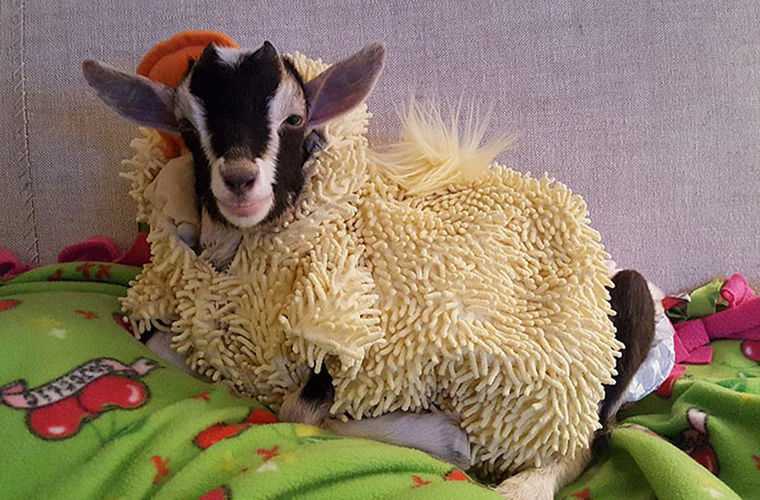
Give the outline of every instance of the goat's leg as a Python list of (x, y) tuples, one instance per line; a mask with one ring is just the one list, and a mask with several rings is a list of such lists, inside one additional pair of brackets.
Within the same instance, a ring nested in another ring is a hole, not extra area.
[(279, 420), (286, 422), (297, 422), (320, 426), (343, 436), (370, 439), (420, 450), (465, 469), (470, 467), (470, 453), (467, 435), (454, 419), (439, 411), (418, 414), (402, 412), (396, 412), (378, 417), (359, 420), (342, 421), (330, 418), (329, 412), (334, 396), (331, 377), (324, 370), (319, 374), (314, 374), (302, 389), (288, 395), (283, 402), (279, 414)]
[(398, 411), (379, 417), (345, 421), (329, 420), (325, 421), (325, 427), (340, 435), (351, 437), (370, 439), (390, 444), (417, 449), (464, 469), (470, 468), (471, 462), (469, 441), (465, 432), (454, 419), (440, 411), (416, 414)]
[[(611, 291), (611, 305), (616, 313), (612, 320), (616, 328), (616, 338), (626, 345), (622, 355), (617, 361), (615, 384), (605, 387), (605, 398), (601, 405), (600, 420), (606, 427), (613, 420), (622, 402), (621, 397), (649, 351), (654, 335), (654, 317), (657, 304), (644, 277), (636, 271), (627, 270), (616, 273), (612, 280), (615, 286)], [(591, 448), (578, 453), (575, 459), (561, 458), (543, 467), (528, 469), (505, 480), (496, 490), (506, 498), (518, 499), (551, 499), (558, 490), (576, 478), (584, 469), (591, 459)]]
[(591, 449), (587, 448), (577, 453), (574, 459), (563, 457), (542, 467), (527, 469), (508, 478), (495, 489), (503, 498), (513, 500), (552, 500), (557, 491), (578, 477), (588, 464), (591, 458)]
[(300, 389), (287, 395), (284, 399), (278, 414), (278, 419), (283, 422), (293, 422), (324, 427), (324, 423), (329, 417), (329, 410), (334, 398), (334, 391), (331, 377), (324, 368), (319, 374), (312, 374), (306, 384)]

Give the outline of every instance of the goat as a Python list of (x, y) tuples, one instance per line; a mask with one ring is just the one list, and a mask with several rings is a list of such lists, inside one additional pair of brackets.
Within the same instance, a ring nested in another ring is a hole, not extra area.
[[(84, 76), (103, 101), (127, 118), (142, 125), (179, 133), (192, 154), (195, 174), (195, 195), (204, 219), (200, 239), (202, 248), (217, 247), (211, 258), (218, 267), (225, 267), (235, 253), (242, 229), (251, 229), (282, 214), (298, 197), (308, 179), (303, 167), (306, 160), (323, 139), (319, 127), (355, 108), (370, 94), (383, 68), (384, 46), (373, 43), (350, 57), (334, 65), (312, 80), (304, 81), (288, 58), (280, 55), (268, 41), (255, 51), (208, 46), (197, 61), (190, 62), (185, 78), (176, 89), (120, 71), (99, 62), (84, 61)], [(329, 417), (333, 388), (329, 374), (325, 370), (312, 376), (303, 388), (286, 397), (279, 414), (283, 420), (322, 425), (344, 435), (370, 438), (420, 449), (465, 468), (470, 464), (467, 436), (453, 419), (438, 411), (421, 414), (399, 412), (359, 421), (340, 422)], [(619, 338), (627, 347), (618, 362), (616, 384), (608, 390), (599, 412), (605, 423), (612, 418), (622, 392), (646, 356), (653, 337), (654, 316), (652, 299), (643, 277), (632, 270), (616, 274), (611, 302)], [(567, 461), (561, 459), (542, 468), (525, 470), (506, 480), (497, 490), (511, 498), (552, 498), (554, 492), (581, 472), (589, 460), (589, 452)]]

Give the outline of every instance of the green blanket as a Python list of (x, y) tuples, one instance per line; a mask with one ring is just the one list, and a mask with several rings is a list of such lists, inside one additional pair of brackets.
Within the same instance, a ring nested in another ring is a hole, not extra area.
[[(420, 452), (362, 440), (340, 438), (310, 426), (276, 423), (273, 415), (257, 402), (235, 397), (224, 388), (197, 381), (164, 364), (129, 335), (117, 301), (136, 272), (134, 268), (98, 263), (78, 263), (38, 268), (0, 287), (0, 430), (4, 451), (0, 456), (0, 498), (123, 499), (151, 497), (173, 499), (198, 498), (494, 498), (494, 494), (470, 481), (464, 473)], [(685, 376), (675, 384), (669, 397), (652, 395), (626, 411), (622, 424), (611, 434), (608, 446), (577, 481), (560, 492), (560, 498), (645, 499), (760, 498), (760, 366), (742, 355), (737, 341), (714, 342), (714, 362), (707, 366), (690, 366)]]
[(164, 499), (373, 498), (439, 499), (444, 498), (496, 498), (495, 494), (471, 481), (462, 471), (418, 451), (362, 440), (341, 438), (307, 425), (277, 424), (273, 414), (257, 402), (232, 396), (225, 388), (200, 382), (163, 363), (126, 331), (117, 300), (137, 270), (111, 264), (71, 264), (36, 269), (0, 287), (0, 397), (5, 405), (0, 405), (0, 499), (127, 499), (152, 497)]
[(669, 396), (651, 395), (627, 410), (620, 417), (621, 425), (612, 432), (607, 448), (596, 457), (591, 467), (574, 483), (563, 489), (559, 497), (573, 499), (655, 499), (675, 500), (760, 498), (760, 366), (743, 355), (738, 341), (718, 341), (713, 343), (714, 357), (711, 365), (689, 365), (684, 376), (675, 383)]

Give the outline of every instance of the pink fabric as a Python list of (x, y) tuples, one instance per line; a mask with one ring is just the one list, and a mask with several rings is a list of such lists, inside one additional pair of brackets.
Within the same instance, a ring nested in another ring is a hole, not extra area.
[(713, 350), (711, 346), (707, 345), (700, 347), (689, 353), (689, 356), (687, 362), (690, 364), (709, 364), (712, 362), (713, 354)]
[(725, 310), (715, 314), (702, 318), (703, 323), (707, 332), (711, 339), (760, 340), (760, 298), (756, 297), (734, 308)]
[(676, 381), (685, 373), (686, 369), (685, 365), (679, 364), (675, 364), (671, 372), (665, 380), (656, 391), (658, 395), (665, 398), (669, 398), (672, 394), (672, 390)]
[(674, 336), (674, 345), (675, 357), (676, 363), (683, 362), (689, 358), (690, 351), (686, 349), (677, 330)]
[[(131, 247), (123, 254), (118, 247), (110, 238), (102, 236), (95, 236), (85, 241), (68, 246), (59, 253), (58, 259), (59, 263), (88, 261), (107, 262), (135, 266), (142, 266), (150, 261), (150, 245), (147, 239), (147, 233), (139, 232)], [(9, 250), (0, 247), (0, 280), (7, 280), (30, 269), (32, 267), (24, 263), (13, 253)]]
[[(674, 338), (675, 357), (676, 363), (701, 364), (709, 364), (712, 360), (712, 348), (708, 345), (710, 340), (702, 326), (695, 322), (692, 327), (680, 332), (676, 328), (676, 334)], [(704, 344), (696, 344), (696, 340), (704, 338)], [(685, 344), (688, 343), (690, 347)]]
[(720, 293), (722, 298), (728, 303), (728, 307), (731, 308), (735, 307), (749, 300), (755, 296), (754, 292), (744, 277), (738, 273), (734, 273), (724, 284)]
[(675, 324), (675, 329), (682, 344), (686, 351), (690, 352), (709, 343), (710, 341), (707, 331), (702, 321), (696, 320), (692, 320)]
[(120, 264), (140, 266), (150, 261), (150, 247), (147, 241), (147, 233), (139, 232), (128, 252), (122, 253), (112, 239), (104, 236), (94, 236), (85, 241), (68, 246), (61, 251), (58, 257), (58, 262), (79, 262), (84, 261), (111, 262)]
[(110, 238), (103, 236), (93, 236), (85, 241), (67, 246), (58, 254), (58, 262), (62, 263), (71, 262), (89, 261), (104, 262), (114, 262), (121, 253), (115, 243)]
[(756, 296), (741, 274), (735, 274), (726, 281), (721, 290), (721, 296), (728, 302), (728, 308), (722, 311), (703, 318), (681, 322), (674, 325), (675, 330), (674, 343), (676, 364), (668, 377), (655, 392), (662, 397), (670, 397), (674, 384), (684, 373), (686, 369), (681, 363), (696, 364), (708, 364), (712, 362), (713, 350), (709, 343), (713, 340), (728, 339), (743, 340), (742, 349), (748, 358), (755, 359), (754, 347), (756, 342), (760, 342), (760, 297)]
[(130, 248), (127, 252), (117, 259), (115, 262), (120, 264), (136, 266), (141, 266), (147, 264), (151, 260), (150, 249), (150, 245), (147, 240), (148, 232), (139, 232), (135, 240)]
[(743, 340), (760, 340), (760, 297), (749, 296), (745, 293), (738, 303), (735, 299), (729, 304), (740, 304), (706, 317), (677, 323), (674, 326), (676, 333), (674, 338), (676, 363), (704, 364), (712, 361), (712, 350), (709, 345), (709, 341), (722, 339)]
[(672, 296), (667, 296), (662, 299), (661, 303), (662, 303), (663, 307), (666, 311), (675, 307), (683, 305), (687, 303), (687, 299), (682, 297)]
[(16, 255), (9, 250), (0, 247), (0, 279), (4, 280), (9, 279), (29, 269), (30, 266), (20, 261)]

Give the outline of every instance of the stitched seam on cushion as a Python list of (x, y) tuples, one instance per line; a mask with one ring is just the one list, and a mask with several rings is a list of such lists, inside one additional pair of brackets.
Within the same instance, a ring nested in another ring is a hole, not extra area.
[(28, 103), (26, 85), (25, 59), (26, 55), (25, 48), (25, 0), (18, 0), (15, 10), (15, 24), (18, 30), (16, 39), (10, 42), (14, 45), (11, 52), (18, 55), (19, 61), (14, 73), (14, 79), (17, 79), (13, 88), (19, 93), (18, 102), (18, 110), (14, 117), (20, 124), (15, 136), (19, 139), (21, 150), (18, 160), (24, 167), (20, 170), (19, 177), (26, 214), (24, 241), (27, 242), (26, 251), (35, 265), (40, 263), (40, 248), (35, 205), (31, 158), (30, 153)]

